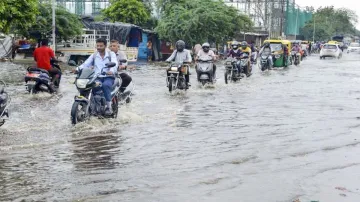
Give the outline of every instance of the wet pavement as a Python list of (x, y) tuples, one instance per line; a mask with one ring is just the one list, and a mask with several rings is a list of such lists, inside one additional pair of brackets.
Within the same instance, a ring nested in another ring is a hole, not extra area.
[(165, 84), (165, 73), (156, 66), (143, 66), (130, 73), (136, 82), (136, 93), (131, 104), (122, 106), (117, 120), (104, 120), (94, 119), (73, 127), (70, 122), (70, 111), (73, 99), (77, 92), (73, 84), (74, 75), (63, 75), (60, 93), (54, 97), (46, 94), (27, 95), (23, 83), (24, 67), (8, 63), (0, 63), (0, 78), (11, 83), (10, 88), (12, 97), (11, 118), (0, 130), (0, 201), (96, 201), (183, 202), (187, 201), (216, 202), (220, 201), (233, 202), (243, 201), (248, 202), (270, 201), (288, 202), (299, 198), (301, 202), (319, 201), (323, 202), (360, 201), (360, 114), (359, 110), (360, 96), (359, 84), (360, 80), (359, 57), (355, 52), (339, 60), (335, 59), (319, 60), (318, 56), (311, 56), (298, 67), (292, 66), (288, 69), (261, 73), (256, 67), (252, 76), (238, 83), (224, 84), (223, 67), (219, 67), (218, 80), (214, 87), (202, 88), (196, 84), (194, 71), (192, 77), (192, 86), (189, 92), (169, 94)]

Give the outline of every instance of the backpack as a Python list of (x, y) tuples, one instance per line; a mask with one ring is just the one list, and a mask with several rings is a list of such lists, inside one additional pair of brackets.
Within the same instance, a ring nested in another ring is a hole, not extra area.
[[(93, 59), (91, 64), (92, 64), (93, 67), (95, 64), (95, 57), (98, 52), (95, 52), (93, 55)], [(111, 63), (111, 52), (109, 51), (107, 51), (108, 55), (108, 58)]]

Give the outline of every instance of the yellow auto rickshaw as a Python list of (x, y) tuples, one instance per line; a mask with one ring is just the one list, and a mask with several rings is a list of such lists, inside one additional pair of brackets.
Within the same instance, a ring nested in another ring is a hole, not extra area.
[(269, 43), (272, 50), (273, 59), (274, 61), (273, 66), (276, 67), (287, 67), (289, 63), (289, 57), (284, 55), (284, 50), (283, 45), (287, 46), (289, 53), (291, 50), (291, 42), (287, 40), (265, 40), (264, 43)]
[(329, 41), (328, 44), (334, 44), (332, 45), (339, 44), (339, 42), (335, 41)]

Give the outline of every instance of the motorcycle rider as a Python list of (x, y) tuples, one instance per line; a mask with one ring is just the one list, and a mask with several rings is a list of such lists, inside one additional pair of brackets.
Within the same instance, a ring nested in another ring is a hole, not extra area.
[(266, 42), (262, 45), (264, 46), (260, 49), (259, 53), (260, 57), (263, 53), (264, 54), (268, 56), (268, 61), (270, 66), (269, 70), (270, 69), (274, 66), (273, 65), (272, 50), (269, 42)]
[(231, 44), (231, 50), (229, 52), (227, 57), (237, 58), (241, 56), (241, 51), (239, 49), (239, 43), (237, 41), (233, 41)]
[[(176, 49), (172, 54), (166, 61), (166, 62), (170, 62), (174, 61), (176, 63), (191, 63), (192, 61), (191, 53), (189, 50), (185, 49), (185, 42), (182, 40), (178, 40), (175, 45), (176, 47)], [(190, 86), (191, 86), (190, 81), (189, 74), (189, 70), (188, 68), (187, 73), (185, 76), (187, 88)], [(168, 75), (169, 77), (169, 72)]]
[(300, 53), (301, 55), (301, 49), (299, 45), (297, 44), (299, 43), (294, 43), (294, 45), (291, 51), (294, 52), (292, 51), (296, 52), (296, 54)]
[[(250, 57), (251, 57), (251, 53), (252, 53), (250, 46), (249, 48), (248, 45), (246, 41), (242, 41), (244, 42), (241, 42), (241, 57), (239, 58), (242, 58), (244, 53), (245, 53)], [(245, 74), (248, 76), (246, 77), (249, 77), (251, 72), (250, 71), (250, 67), (251, 63), (249, 59), (247, 67), (245, 70)]]
[[(61, 72), (58, 68), (52, 67), (51, 63), (51, 59), (53, 61), (57, 61), (55, 57), (54, 51), (48, 46), (49, 41), (47, 40), (49, 39), (43, 39), (41, 42), (41, 46), (35, 49), (34, 53), (33, 54), (34, 60), (36, 61), (37, 65), (38, 68), (43, 69), (48, 71), (49, 75), (52, 79), (52, 83), (49, 87), (50, 92), (54, 92), (55, 90), (52, 84), (56, 85), (58, 88), (60, 81), (61, 76)], [(58, 78), (58, 82), (54, 82), (56, 78), (57, 76)]]
[(127, 68), (126, 67), (127, 61), (126, 63), (122, 63), (119, 61), (123, 60), (127, 60), (127, 56), (126, 55), (123, 51), (119, 51), (119, 42), (116, 40), (111, 40), (110, 45), (110, 50), (114, 52), (116, 54), (118, 63), (119, 65), (118, 69), (119, 75), (122, 80), (122, 83), (120, 88), (120, 92), (123, 93), (129, 84), (131, 83), (132, 79), (127, 73), (121, 71)]
[[(206, 56), (207, 56), (211, 57), (214, 62), (216, 59), (215, 53), (211, 50), (210, 49), (210, 44), (207, 42), (202, 45), (202, 49), (200, 50), (199, 51), (196, 57), (195, 61), (196, 61), (200, 58)], [(213, 77), (216, 78), (216, 66), (217, 65), (213, 64)]]
[[(231, 44), (231, 49), (228, 54), (227, 57), (231, 57), (230, 56), (233, 58), (240, 58), (241, 56), (241, 51), (239, 49), (239, 43), (237, 41), (233, 41)], [(241, 71), (241, 67), (239, 62), (236, 62), (236, 66), (238, 70), (238, 75), (240, 75)]]
[[(111, 105), (111, 94), (113, 83), (114, 85), (115, 75), (117, 74), (118, 62), (117, 58), (115, 53), (110, 51), (106, 51), (105, 52), (107, 43), (106, 39), (102, 38), (98, 38), (96, 41), (97, 52), (91, 55), (82, 65), (78, 67), (76, 71), (79, 71), (84, 68), (90, 68), (92, 65), (96, 74), (99, 74), (98, 81), (102, 83), (101, 88), (103, 91), (107, 106), (105, 113), (107, 115), (111, 115), (113, 112)], [(112, 62), (113, 62), (117, 65), (111, 68), (105, 68), (107, 63)], [(106, 76), (100, 74), (104, 71), (106, 75)]]
[(254, 62), (256, 65), (257, 61), (257, 50), (255, 46), (255, 42), (253, 41), (252, 40), (250, 46), (252, 54), (251, 56), (252, 62)]

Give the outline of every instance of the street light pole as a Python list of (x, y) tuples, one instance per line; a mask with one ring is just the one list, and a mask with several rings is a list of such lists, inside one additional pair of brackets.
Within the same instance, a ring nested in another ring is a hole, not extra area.
[(52, 33), (53, 49), (55, 52), (56, 46), (56, 40), (55, 42), (56, 38), (55, 31), (56, 27), (55, 22), (55, 0), (52, 0)]

